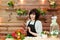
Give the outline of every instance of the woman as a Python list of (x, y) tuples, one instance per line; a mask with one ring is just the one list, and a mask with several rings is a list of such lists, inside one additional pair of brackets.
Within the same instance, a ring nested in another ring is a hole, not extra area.
[(32, 37), (40, 35), (42, 31), (42, 24), (40, 20), (39, 19), (40, 13), (38, 13), (37, 9), (32, 9), (29, 14), (29, 19), (26, 24), (27, 26), (27, 36), (32, 36)]

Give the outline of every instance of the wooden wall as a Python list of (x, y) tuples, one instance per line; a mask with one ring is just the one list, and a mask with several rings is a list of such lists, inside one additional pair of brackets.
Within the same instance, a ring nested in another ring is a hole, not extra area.
[[(42, 0), (25, 0), (23, 1), (23, 4), (21, 4), (21, 2), (19, 0), (13, 0), (14, 2), (16, 4), (14, 5), (14, 10), (20, 8), (22, 9), (30, 10), (34, 8), (40, 8), (46, 10), (46, 16), (44, 16), (43, 18), (46, 18), (46, 21), (44, 22), (42, 21), (42, 24), (43, 24), (43, 30), (47, 30), (48, 31), (50, 30), (51, 16), (52, 16), (52, 14), (56, 14), (58, 17), (57, 21), (60, 27), (60, 0), (56, 0), (57, 6), (55, 9), (52, 9), (50, 8), (48, 0), (45, 0), (44, 4), (42, 4)], [(9, 0), (0, 0), (0, 17), (1, 17), (1, 22), (0, 22), (0, 25), (4, 24), (3, 25), (7, 25), (7, 27), (6, 26), (4, 26), (6, 28), (6, 31), (5, 32), (7, 31), (8, 33), (10, 31), (12, 32), (11, 30), (13, 30), (14, 27), (16, 27), (19, 28), (21, 24), (22, 25), (24, 23), (24, 20), (22, 21), (22, 20), (17, 20), (16, 16), (17, 16), (17, 14), (16, 11), (12, 11), (13, 14), (11, 15), (11, 21), (10, 22), (8, 22), (8, 19), (9, 19), (9, 14), (12, 13), (10, 11), (6, 11), (6, 10), (9, 10), (8, 8), (9, 8), (7, 4)], [(53, 12), (53, 11), (51, 12), (51, 10), (58, 10)], [(14, 26), (15, 23), (17, 26)], [(1, 29), (3, 26), (0, 26)], [(50, 11), (47, 11), (47, 10), (50, 10)], [(8, 30), (8, 29), (11, 29), (11, 30)], [(19, 27), (18, 26), (19, 25)], [(2, 30), (3, 30), (4, 28)], [(12, 25), (13, 24), (13, 25)], [(14, 26), (14, 27), (13, 26)], [(12, 29), (11, 28), (12, 28)], [(7, 30), (8, 30), (8, 31)], [(1, 32), (1, 31), (0, 31)]]

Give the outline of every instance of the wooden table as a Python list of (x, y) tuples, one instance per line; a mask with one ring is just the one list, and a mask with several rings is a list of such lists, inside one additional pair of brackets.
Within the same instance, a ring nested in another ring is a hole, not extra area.
[[(60, 40), (60, 38), (54, 38), (48, 37), (50, 38), (46, 38), (34, 37), (25, 37), (25, 39), (23, 40)], [(0, 38), (0, 40), (5, 40), (5, 38)], [(15, 38), (15, 40), (16, 40), (16, 39)]]
[(60, 38), (51, 38), (53, 37), (46, 38), (34, 37), (29, 37), (31, 38), (27, 37), (23, 40), (60, 40)]

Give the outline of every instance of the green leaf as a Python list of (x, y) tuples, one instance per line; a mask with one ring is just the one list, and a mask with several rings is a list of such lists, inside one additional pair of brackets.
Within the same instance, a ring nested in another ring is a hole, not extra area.
[(18, 9), (17, 12), (18, 15), (26, 15), (27, 13), (27, 11), (25, 10)]
[(22, 33), (21, 36), (21, 40), (23, 40), (25, 37)]
[(11, 1), (9, 1), (8, 4), (9, 8), (10, 7), (14, 6), (13, 2)]
[(13, 38), (11, 34), (9, 34), (5, 37), (8, 38)]
[(38, 10), (38, 14), (39, 12), (43, 17), (45, 14), (45, 12), (40, 9), (36, 9)]

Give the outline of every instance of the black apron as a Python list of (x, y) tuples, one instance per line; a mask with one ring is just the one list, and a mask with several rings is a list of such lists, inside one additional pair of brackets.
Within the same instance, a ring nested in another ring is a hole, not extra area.
[[(31, 20), (28, 24), (28, 27), (30, 27), (32, 32), (36, 33), (35, 26), (36, 21), (35, 20), (34, 24), (30, 24)], [(30, 34), (27, 29), (27, 36), (34, 37), (34, 35)]]

